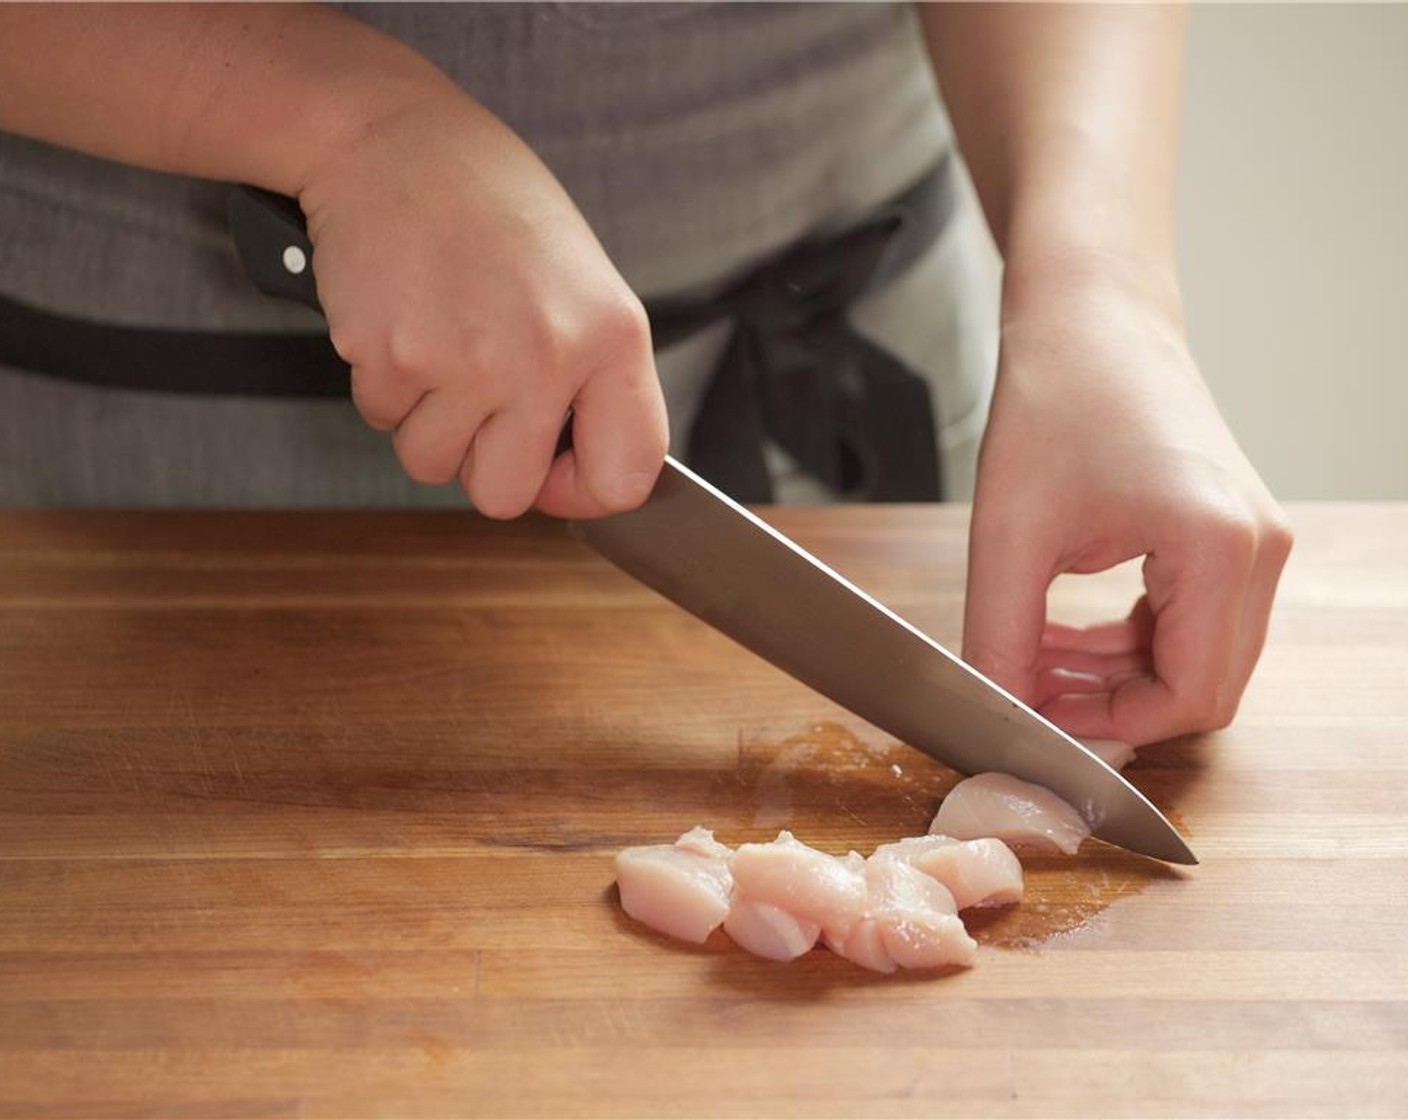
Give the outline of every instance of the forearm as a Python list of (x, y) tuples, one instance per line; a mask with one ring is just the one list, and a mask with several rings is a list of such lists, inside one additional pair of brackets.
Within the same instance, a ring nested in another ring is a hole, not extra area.
[(344, 13), (318, 5), (172, 5), (0, 4), (0, 128), (138, 166), (217, 179), (243, 180), (296, 196), (329, 153), (384, 116), (446, 90), (449, 81), (412, 50)]
[(961, 146), (1006, 265), (1009, 295), (1027, 278), (1089, 270), (1124, 273), (1170, 307), (1176, 306), (1175, 231), (1176, 169), (1184, 14), (1178, 6), (950, 4), (921, 5), (930, 56)]

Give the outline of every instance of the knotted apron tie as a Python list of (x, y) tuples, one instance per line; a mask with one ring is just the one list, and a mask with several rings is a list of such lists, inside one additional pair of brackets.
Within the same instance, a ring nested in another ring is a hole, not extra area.
[(733, 322), (733, 330), (689, 433), (686, 460), (693, 468), (740, 502), (768, 502), (774, 497), (764, 449), (770, 439), (807, 473), (838, 494), (867, 501), (933, 501), (942, 496), (935, 410), (926, 377), (855, 330), (848, 317), (851, 305), (910, 265), (937, 238), (953, 209), (952, 182), (946, 160), (904, 193), (855, 226), (837, 234), (807, 240), (760, 267), (718, 295), (696, 304), (652, 301), (649, 310), (655, 345), (664, 348), (721, 319)]

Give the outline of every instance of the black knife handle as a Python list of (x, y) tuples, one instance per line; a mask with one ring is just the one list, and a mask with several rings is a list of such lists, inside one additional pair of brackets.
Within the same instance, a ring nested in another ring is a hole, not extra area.
[(228, 200), (228, 220), (241, 262), (258, 289), (268, 295), (294, 300), (321, 313), (312, 266), (312, 244), (307, 234), (304, 216), (295, 199), (249, 185), (236, 185), (230, 192)]

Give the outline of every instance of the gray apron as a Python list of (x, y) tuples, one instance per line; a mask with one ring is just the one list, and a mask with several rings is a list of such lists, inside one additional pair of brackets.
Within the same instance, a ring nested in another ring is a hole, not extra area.
[[(519, 132), (560, 178), (628, 282), (646, 299), (704, 297), (801, 238), (853, 222), (930, 167), (950, 146), (911, 11), (891, 5), (387, 5), (356, 5), (351, 12), (416, 46)], [(385, 436), (367, 429), (347, 402), (233, 398), (92, 388), (20, 369), (0, 368), (0, 504), (22, 505), (386, 506), (463, 504), (456, 487), (421, 487), (402, 476)], [(224, 187), (117, 165), (0, 134), (0, 293), (64, 314), (133, 325), (232, 330), (316, 329), (316, 316), (254, 292), (233, 254), (224, 223)], [(928, 253), (852, 309), (860, 329), (931, 377), (941, 409), (940, 445), (950, 497), (967, 495), (993, 364), (995, 319), (992, 262), (971, 205), (964, 205)], [(656, 355), (676, 448), (683, 439), (729, 332), (722, 322)], [(783, 501), (825, 500), (831, 496), (772, 448), (777, 495)]]

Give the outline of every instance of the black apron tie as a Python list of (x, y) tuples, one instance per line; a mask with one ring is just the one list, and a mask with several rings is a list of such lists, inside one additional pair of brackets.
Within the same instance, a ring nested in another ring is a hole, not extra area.
[(763, 447), (771, 439), (807, 473), (839, 495), (867, 501), (933, 501), (942, 496), (934, 404), (925, 377), (857, 332), (849, 322), (849, 308), (862, 295), (881, 286), (930, 246), (953, 210), (947, 163), (862, 223), (839, 234), (802, 243), (709, 300), (697, 304), (653, 302), (649, 309), (656, 346), (665, 347), (720, 319), (734, 322), (733, 334), (711, 380), (689, 434), (686, 459), (690, 466), (740, 502), (769, 502), (774, 496)]

